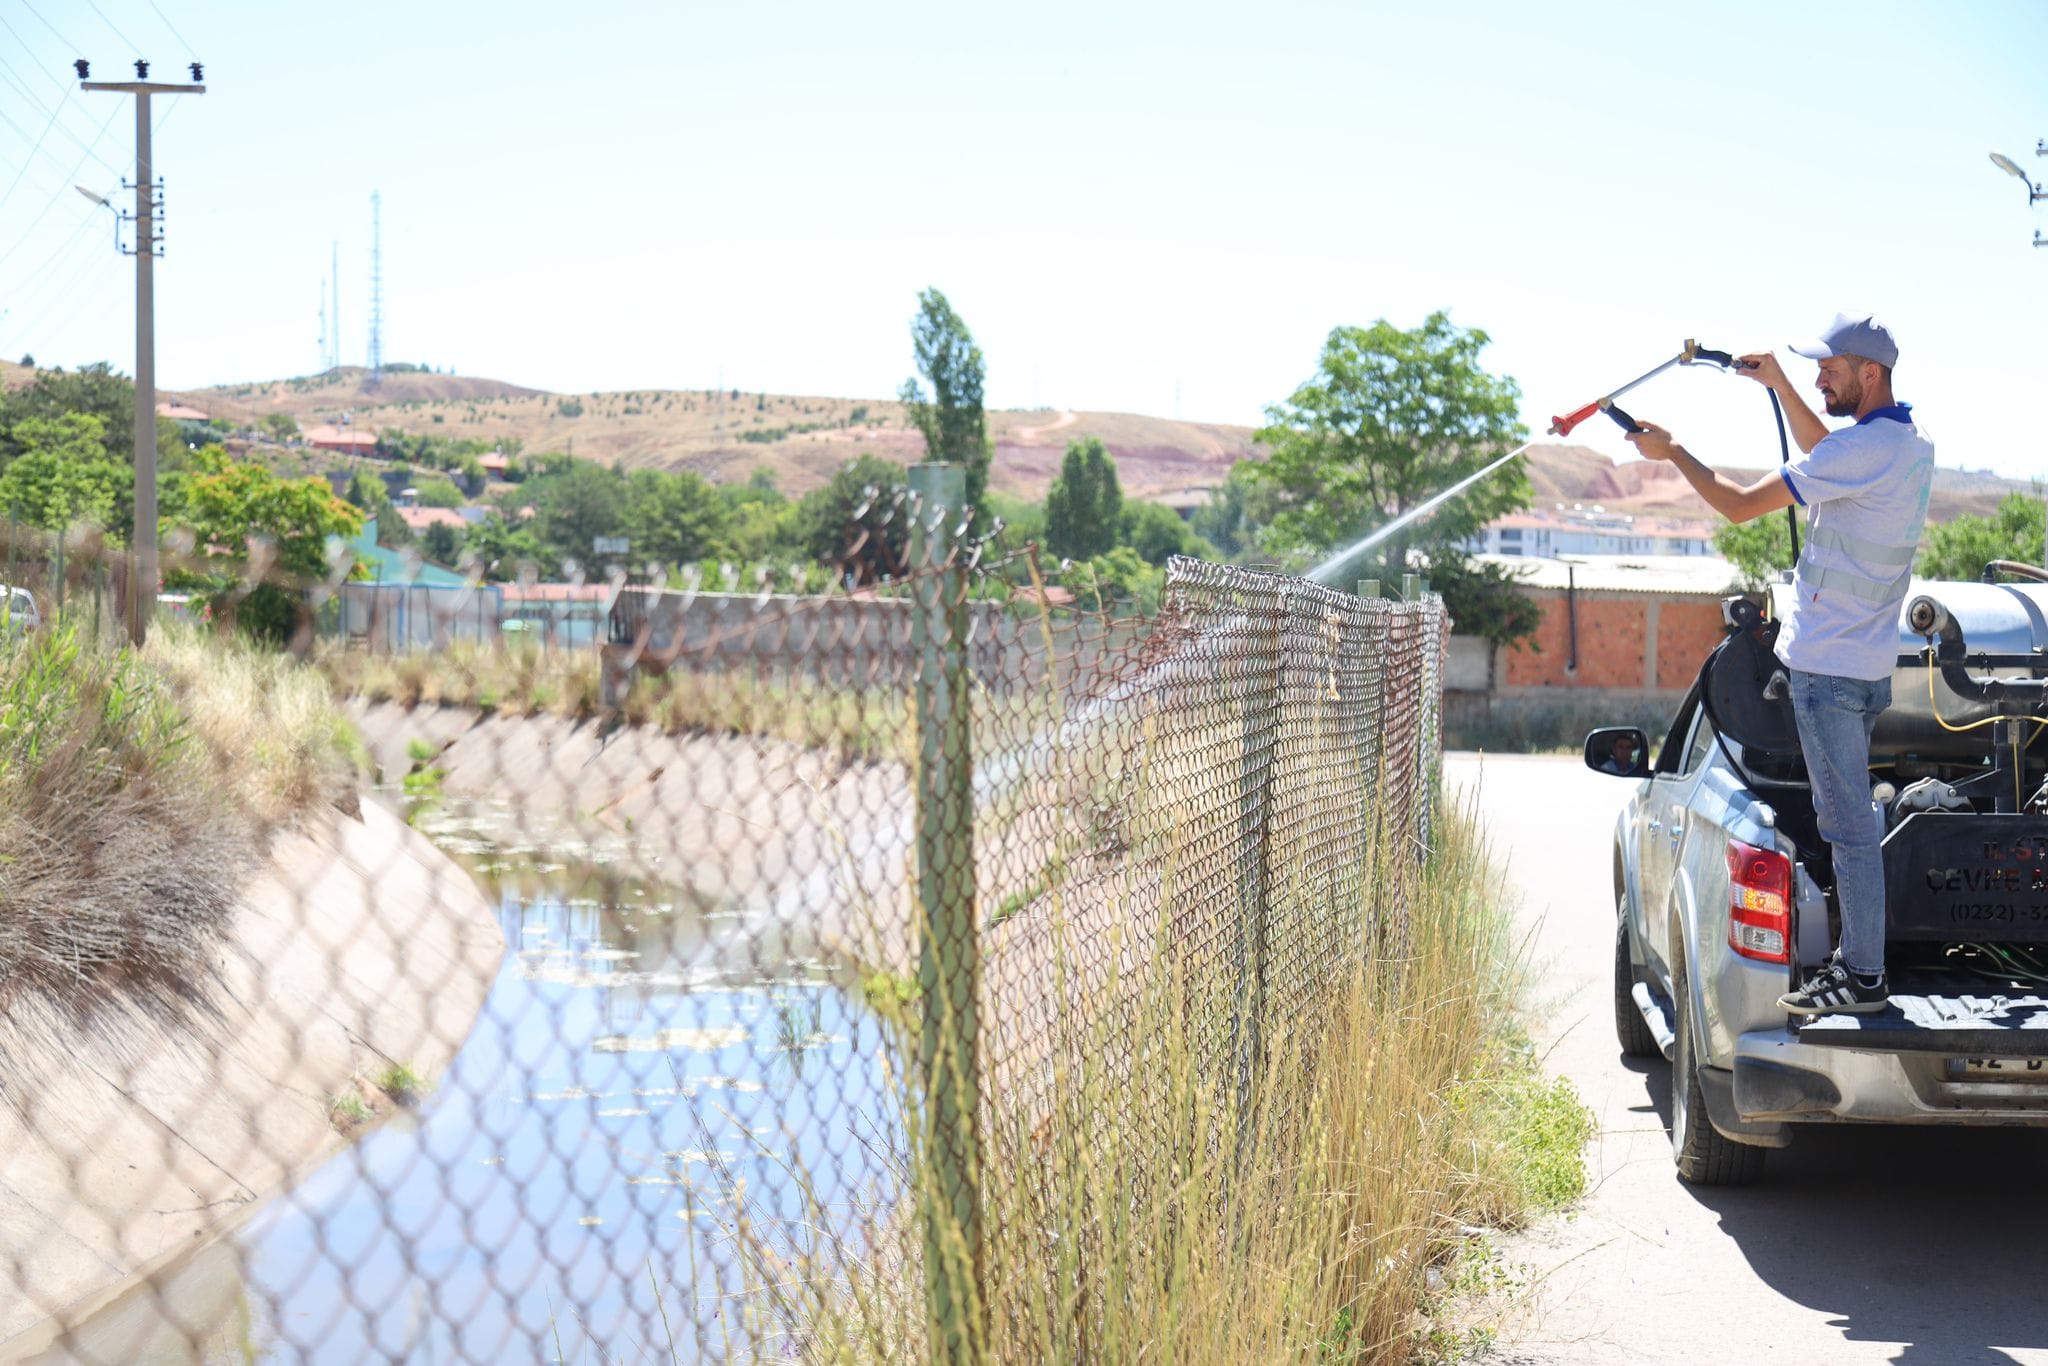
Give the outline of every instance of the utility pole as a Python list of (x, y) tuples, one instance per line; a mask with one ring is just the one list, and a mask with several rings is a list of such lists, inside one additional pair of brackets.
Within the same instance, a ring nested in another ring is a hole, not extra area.
[[(2014, 160), (2000, 153), (1989, 153), (1991, 162), (2001, 170), (2021, 180), (2027, 191), (2029, 207), (2048, 198), (2048, 190), (2036, 184)], [(2048, 139), (2038, 139), (2036, 150), (2037, 157), (2048, 157)], [(2048, 246), (2048, 239), (2036, 228), (2032, 244), (2037, 248)], [(2048, 526), (2048, 485), (2042, 488), (2044, 510), (2044, 526)], [(2048, 569), (2048, 540), (2044, 540), (2043, 565)]]
[(134, 62), (137, 79), (131, 82), (92, 82), (87, 61), (80, 59), (73, 63), (84, 91), (126, 93), (134, 97), (136, 137), (135, 183), (136, 337), (134, 451), (134, 526), (129, 564), (128, 623), (131, 642), (138, 648), (145, 642), (158, 586), (158, 533), (153, 294), (153, 261), (163, 248), (157, 222), (162, 206), (159, 182), (152, 174), (150, 96), (205, 93), (201, 63), (190, 63), (191, 84), (148, 82), (149, 62), (139, 59)]

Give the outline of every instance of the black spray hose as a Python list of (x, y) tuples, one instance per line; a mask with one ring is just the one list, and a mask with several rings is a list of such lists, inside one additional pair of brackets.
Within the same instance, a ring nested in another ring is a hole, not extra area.
[[(1789, 464), (1789, 441), (1781, 402), (1775, 390), (1769, 390), (1768, 395), (1772, 403), (1781, 447), (1781, 469)], [(1790, 536), (1791, 554), (1795, 567), (1800, 555), (1800, 545), (1796, 505), (1787, 505), (1786, 512)]]

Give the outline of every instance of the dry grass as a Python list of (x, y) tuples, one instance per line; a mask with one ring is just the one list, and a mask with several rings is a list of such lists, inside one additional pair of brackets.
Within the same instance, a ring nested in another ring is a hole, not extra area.
[[(679, 671), (636, 677), (617, 719), (665, 734), (747, 735), (780, 740), (855, 760), (908, 761), (908, 697), (901, 688), (849, 689), (790, 674), (766, 677), (744, 671), (716, 672)], [(599, 664), (595, 649), (561, 650), (522, 645), (489, 647), (458, 643), (439, 650), (397, 655), (373, 655), (322, 643), (313, 659), (338, 698), (354, 697), (408, 707), (441, 705), (506, 717), (554, 716), (578, 722), (600, 719)]]
[[(1580, 1193), (1588, 1116), (1564, 1083), (1545, 1084), (1511, 1023), (1515, 979), (1494, 872), (1468, 816), (1452, 818), (1427, 868), (1381, 854), (1368, 873), (1382, 886), (1394, 881), (1412, 914), (1406, 959), (1377, 962), (1332, 986), (1325, 1013), (1270, 1041), (1255, 1104), (1243, 1108), (1211, 1042), (1231, 1016), (1235, 980), (1188, 981), (1163, 948), (1144, 986), (1133, 1033), (1111, 1036), (1107, 1020), (1071, 1020), (1049, 1106), (997, 1097), (985, 1109), (986, 1359), (996, 1362), (1400, 1363), (1455, 1355), (1470, 1338), (1434, 1323), (1426, 1269), (1463, 1256), (1467, 1225), (1507, 1226)], [(804, 1361), (860, 1363), (921, 1359), (928, 1334), (916, 1206), (935, 1199), (936, 1168), (919, 1153), (916, 1095), (906, 1084), (902, 1097), (911, 1135), (902, 1208), (872, 1211), (863, 1245), (819, 1232), (843, 1225), (821, 1206), (799, 1237), (763, 1219), (734, 1230), (757, 1272), (761, 1340)], [(1147, 1041), (1134, 1058), (1125, 1037)]]
[(211, 939), (231, 912), (238, 880), (265, 847), (269, 832), (315, 804), (353, 790), (339, 722), (318, 680), (280, 659), (206, 638), (165, 629), (143, 655), (90, 642), (73, 623), (61, 620), (32, 637), (0, 644), (0, 1009), (30, 995), (74, 1011), (88, 1011), (115, 998), (188, 999), (199, 984)]

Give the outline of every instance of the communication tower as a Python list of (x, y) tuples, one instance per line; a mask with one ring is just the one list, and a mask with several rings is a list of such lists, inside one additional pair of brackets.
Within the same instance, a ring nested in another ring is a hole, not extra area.
[(372, 200), (373, 223), (372, 229), (370, 317), (368, 351), (368, 374), (364, 386), (367, 391), (376, 391), (381, 385), (382, 346), (381, 337), (382, 318), (381, 295), (381, 230), (380, 226), (381, 194), (373, 191)]

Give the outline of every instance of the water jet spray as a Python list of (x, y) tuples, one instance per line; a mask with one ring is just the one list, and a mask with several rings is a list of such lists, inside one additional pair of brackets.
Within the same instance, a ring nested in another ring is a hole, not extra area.
[[(1397, 532), (1435, 511), (1438, 507), (1516, 459), (1537, 444), (1532, 439), (1332, 555), (1305, 573), (1307, 578), (1331, 586), (1349, 586), (1357, 578), (1356, 571), (1374, 547)], [(1700, 346), (1692, 339), (1686, 339), (1680, 352), (1628, 382), (1565, 415), (1554, 418), (1547, 434), (1561, 437), (1594, 414), (1604, 413), (1627, 433), (1639, 432), (1645, 429), (1613, 400), (1674, 367), (1706, 364), (1728, 371), (1749, 368), (1728, 352)], [(1790, 459), (1781, 406), (1774, 391), (1770, 395), (1777, 418), (1781, 447), (1781, 461)], [(1799, 554), (1796, 518), (1792, 530), (1794, 559)]]

